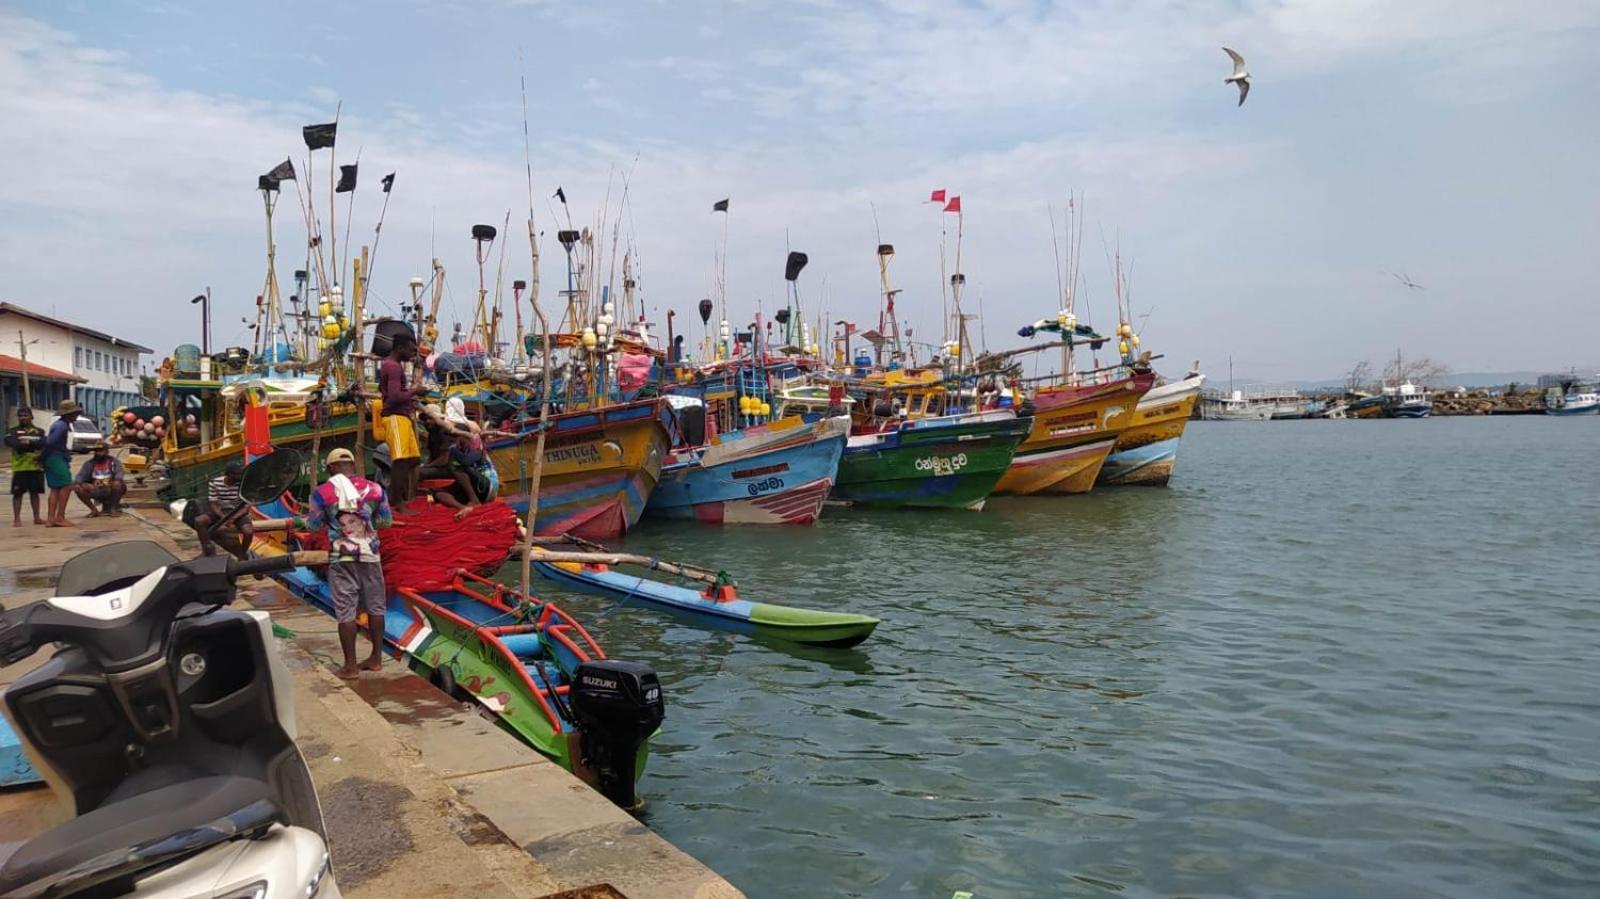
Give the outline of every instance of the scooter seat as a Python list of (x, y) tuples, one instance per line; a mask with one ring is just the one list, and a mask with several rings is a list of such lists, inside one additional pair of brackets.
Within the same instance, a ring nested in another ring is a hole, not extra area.
[(232, 776), (208, 776), (168, 785), (102, 806), (51, 829), (22, 845), (0, 869), (0, 896), (8, 896), (25, 885), (104, 856), (221, 820), (261, 801), (270, 799), (267, 783), (254, 779)]

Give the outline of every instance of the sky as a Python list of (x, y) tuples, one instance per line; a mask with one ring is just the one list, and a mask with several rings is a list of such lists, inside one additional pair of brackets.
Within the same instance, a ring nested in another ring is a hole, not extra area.
[[(477, 283), (470, 226), (511, 222), (504, 280), (528, 277), (526, 165), (530, 161), (546, 286), (562, 277), (552, 192), (562, 186), (577, 223), (617, 220), (638, 255), (643, 306), (658, 326), (670, 308), (698, 339), (697, 301), (711, 293), (723, 222), (710, 205), (728, 197), (727, 296), (735, 323), (782, 304), (786, 250), (804, 250), (812, 261), (797, 284), (806, 313), (873, 326), (878, 316), (877, 243), (892, 242), (900, 311), (919, 341), (940, 336), (940, 233), (953, 257), (955, 220), (925, 201), (935, 188), (959, 195), (967, 310), (984, 314), (975, 339), (993, 350), (1023, 345), (1015, 330), (1060, 307), (1048, 209), (1080, 193), (1085, 217), (1079, 314), (1105, 329), (1114, 324), (1110, 255), (1120, 251), (1144, 348), (1166, 356), (1157, 368), (1180, 373), (1195, 359), (1215, 378), (1270, 380), (1336, 378), (1363, 359), (1379, 366), (1398, 350), (1464, 371), (1600, 369), (1600, 3), (1484, 0), (1249, 0), (1037, 2), (1018, 0), (814, 0), (568, 4), (545, 0), (398, 0), (342, 3), (0, 2), (0, 298), (126, 336), (162, 352), (199, 336), (194, 294), (212, 288), (216, 345), (249, 343), (241, 321), (264, 286), (266, 237), (256, 177), (287, 156), (304, 163), (300, 126), (340, 116), (339, 163), (361, 159), (350, 241), (371, 244), (382, 198), (377, 178), (396, 171), (371, 285), (377, 312), (396, 307), (436, 255), (448, 270), (444, 320), (470, 313)], [(305, 228), (288, 193), (277, 227), (281, 278), (302, 265)], [(1223, 44), (1247, 57), (1254, 89), (1240, 108)], [(525, 158), (519, 77), (526, 72), (532, 152)], [(327, 151), (315, 156), (319, 203), (325, 208)]]

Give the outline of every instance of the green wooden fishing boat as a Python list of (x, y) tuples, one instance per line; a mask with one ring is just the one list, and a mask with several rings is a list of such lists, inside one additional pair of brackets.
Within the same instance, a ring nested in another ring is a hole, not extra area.
[(1018, 417), (1010, 408), (983, 412), (905, 420), (887, 430), (851, 435), (842, 457), (831, 497), (858, 505), (882, 507), (981, 509), (992, 490), (1009, 467), (1016, 448), (1028, 435), (1032, 419)]

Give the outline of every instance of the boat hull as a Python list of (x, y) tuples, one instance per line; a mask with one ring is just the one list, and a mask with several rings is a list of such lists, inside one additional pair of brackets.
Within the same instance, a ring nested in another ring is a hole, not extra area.
[(1120, 435), (1131, 423), (1139, 401), (1152, 385), (1154, 374), (1146, 372), (1134, 376), (1090, 386), (1041, 389), (1035, 396), (1036, 410), (1028, 437), (1019, 445), (1009, 468), (995, 487), (995, 494), (1082, 494), (1092, 489), (1101, 468)]
[(1196, 405), (1205, 379), (1202, 375), (1152, 389), (1139, 402), (1131, 425), (1118, 436), (1114, 449), (1103, 465), (1097, 478), (1096, 485), (1113, 485), (1166, 486), (1175, 464), (1178, 445)]
[(1548, 415), (1559, 416), (1593, 415), (1600, 411), (1600, 403), (1579, 405), (1575, 404), (1558, 407), (1546, 407), (1543, 412)]
[(1391, 408), (1389, 415), (1394, 418), (1413, 419), (1418, 419), (1430, 417), (1431, 413), (1431, 408), (1427, 406), (1403, 406)]
[(577, 589), (621, 598), (625, 601), (641, 603), (689, 618), (700, 624), (749, 635), (811, 645), (843, 647), (856, 645), (868, 638), (879, 622), (877, 618), (847, 613), (819, 611), (737, 599), (716, 601), (693, 589), (575, 563), (554, 563), (536, 562), (535, 567), (542, 576)]
[(666, 465), (644, 511), (652, 517), (697, 521), (710, 524), (811, 524), (816, 520), (836, 476), (845, 439), (844, 419), (825, 419), (809, 423), (795, 417), (723, 435), (712, 445), (686, 453), (683, 459)]
[[(649, 400), (553, 416), (545, 448), (534, 527), (538, 535), (570, 534), (597, 540), (618, 538), (637, 523), (657, 482), (667, 445), (667, 435), (656, 400)], [(536, 421), (525, 422), (523, 434), (489, 443), (489, 456), (501, 480), (501, 496), (520, 514), (527, 515)]]
[(919, 420), (892, 432), (852, 436), (845, 449), (831, 497), (857, 505), (896, 508), (937, 508), (979, 510), (1010, 466), (1018, 445), (1029, 435), (1031, 420), (1004, 412)]

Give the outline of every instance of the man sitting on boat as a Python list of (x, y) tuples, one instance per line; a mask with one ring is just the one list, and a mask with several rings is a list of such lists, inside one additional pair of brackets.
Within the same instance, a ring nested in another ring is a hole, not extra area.
[[(328, 454), (326, 465), (331, 477), (311, 494), (306, 524), (311, 530), (327, 529), (330, 556), (327, 580), (334, 606), (344, 663), (335, 673), (343, 679), (357, 679), (361, 670), (379, 670), (381, 666), (387, 593), (380, 560), (378, 530), (394, 523), (390, 503), (382, 487), (359, 474), (353, 452), (339, 447)], [(367, 613), (367, 632), (373, 649), (366, 660), (356, 664), (357, 610)]]
[(207, 497), (203, 509), (196, 504), (184, 507), (186, 511), (193, 506), (199, 514), (184, 517), (197, 533), (204, 556), (214, 556), (217, 550), (214, 540), (216, 526), (233, 516), (228, 525), (238, 543), (237, 548), (230, 546), (229, 551), (240, 558), (247, 557), (249, 548), (254, 538), (253, 526), (248, 515), (234, 515), (244, 505), (240, 489), (245, 464), (239, 460), (233, 460), (226, 465), (222, 473), (211, 478), (207, 484)]
[[(427, 468), (433, 482), (432, 497), (437, 503), (457, 510), (456, 518), (460, 520), (466, 516), (469, 508), (493, 500), (498, 492), (498, 474), (485, 450), (483, 440), (484, 432), (466, 416), (464, 403), (458, 396), (448, 399), (444, 412), (432, 404), (424, 409), (424, 420), (429, 433), (430, 448), (442, 438), (450, 441), (445, 449), (429, 461)], [(490, 435), (507, 436), (491, 430)]]
[(92, 446), (93, 455), (79, 468), (74, 483), (74, 491), (80, 499), (90, 510), (89, 518), (119, 514), (122, 499), (126, 492), (125, 473), (121, 461), (109, 455), (109, 444), (102, 440)]

